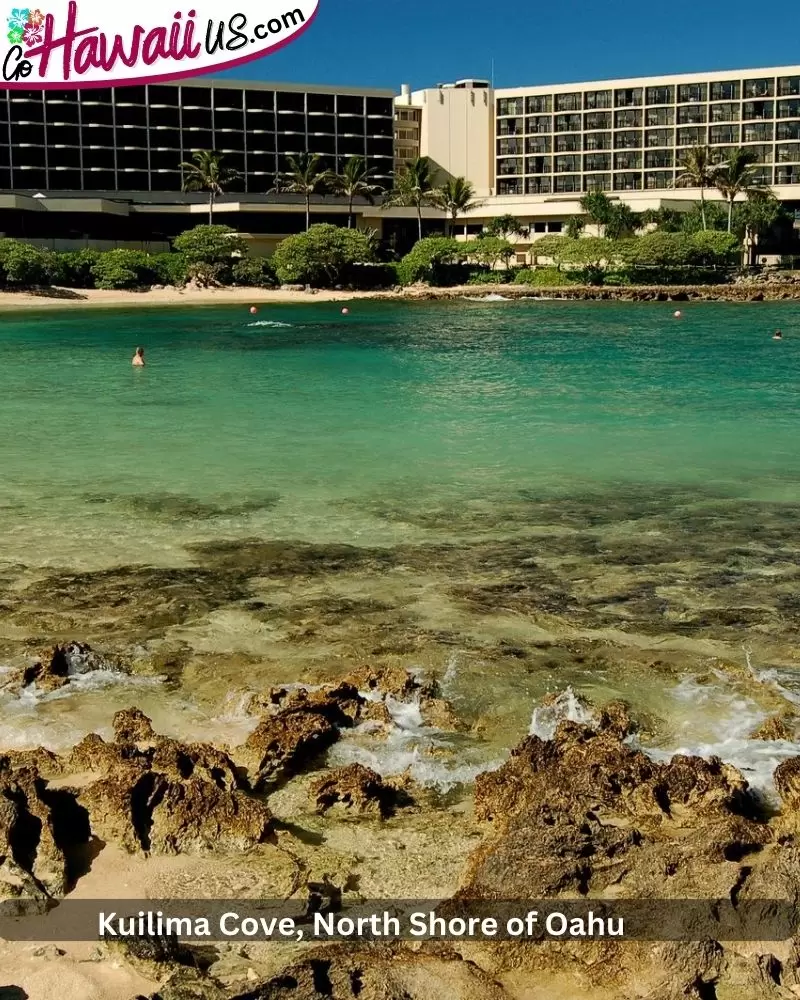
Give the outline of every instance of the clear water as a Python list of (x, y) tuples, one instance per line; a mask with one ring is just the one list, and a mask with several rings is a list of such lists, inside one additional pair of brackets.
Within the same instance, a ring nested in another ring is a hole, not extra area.
[[(237, 688), (237, 655), (270, 662), (276, 680), (307, 679), (350, 659), (390, 656), (416, 668), (441, 670), (460, 656), (454, 699), (474, 722), (483, 718), (491, 753), (526, 732), (537, 697), (570, 684), (593, 695), (623, 694), (664, 718), (660, 740), (687, 746), (685, 676), (707, 676), (710, 662), (744, 664), (743, 644), (752, 649), (759, 667), (781, 669), (785, 687), (794, 679), (793, 563), (798, 543), (800, 310), (792, 304), (685, 304), (677, 321), (672, 304), (462, 301), (457, 303), (353, 303), (346, 318), (335, 304), (263, 307), (255, 320), (246, 308), (1, 313), (0, 562), (8, 620), (0, 630), (6, 663), (18, 663), (34, 639), (94, 637), (110, 606), (65, 604), (64, 589), (84, 587), (68, 574), (97, 574), (114, 567), (210, 567), (198, 543), (260, 539), (381, 548), (395, 554), (393, 568), (260, 576), (248, 563), (248, 594), (219, 600), (159, 629), (131, 621), (101, 634), (105, 644), (123, 652), (180, 639), (199, 657), (229, 657), (169, 695), (185, 727), (225, 713), (209, 707)], [(504, 605), (490, 588), (506, 582), (530, 585), (518, 555), (528, 550), (550, 589), (571, 594), (568, 611), (511, 593)], [(114, 698), (106, 689), (75, 694), (78, 719), (68, 731), (103, 726)], [(20, 709), (8, 738), (34, 739), (34, 723), (63, 719), (65, 698)], [(624, 656), (605, 651), (602, 667), (569, 652), (569, 642), (618, 644), (621, 632)], [(667, 674), (628, 660), (631, 649), (657, 646), (670, 650)], [(704, 624), (701, 608), (758, 607), (742, 622)], [(380, 630), (415, 637), (407, 653), (381, 651)], [(738, 710), (722, 697), (694, 703), (729, 720)], [(292, 633), (299, 615), (318, 626), (312, 639)], [(132, 369), (129, 358), (139, 343), (146, 347), (147, 368)], [(271, 618), (246, 604), (255, 595), (275, 611)], [(498, 642), (522, 648), (517, 660), (497, 653)], [(762, 717), (776, 705), (770, 697), (752, 702)], [(381, 601), (388, 624), (363, 604)], [(321, 600), (341, 604), (316, 618)], [(722, 566), (739, 576), (714, 582)], [(503, 548), (486, 562), (489, 541)]]

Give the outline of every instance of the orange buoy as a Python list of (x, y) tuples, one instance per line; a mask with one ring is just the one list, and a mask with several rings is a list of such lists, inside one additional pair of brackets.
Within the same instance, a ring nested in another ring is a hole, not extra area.
[(250, 309), (250, 313), (251, 315), (255, 315), (259, 312), (258, 311), (257, 307), (253, 306)]
[(349, 315), (349, 309), (345, 307), (345, 308), (342, 309), (342, 315)]

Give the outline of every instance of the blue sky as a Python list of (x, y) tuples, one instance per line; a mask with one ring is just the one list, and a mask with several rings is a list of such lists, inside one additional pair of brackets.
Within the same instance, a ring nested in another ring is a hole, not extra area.
[(503, 4), (481, 0), (321, 0), (316, 21), (304, 35), (280, 51), (229, 73), (236, 78), (398, 88), (405, 81), (418, 88), (465, 77), (489, 77), (493, 57), (497, 87), (736, 68), (800, 64), (800, 8), (780, 5), (760, 16), (750, 0), (729, 0), (722, 8), (692, 0), (669, 0), (668, 4), (628, 0), (544, 0), (514, 0)]

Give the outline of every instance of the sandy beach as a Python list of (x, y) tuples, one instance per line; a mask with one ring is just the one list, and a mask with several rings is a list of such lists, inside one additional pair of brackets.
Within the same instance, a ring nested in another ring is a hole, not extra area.
[(444, 300), (498, 296), (507, 299), (537, 299), (636, 301), (775, 301), (800, 299), (800, 284), (775, 282), (727, 285), (598, 287), (573, 285), (548, 288), (525, 285), (466, 285), (443, 288), (417, 285), (401, 289), (367, 291), (315, 289), (311, 290), (244, 288), (179, 289), (170, 287), (140, 291), (52, 288), (14, 292), (0, 290), (0, 312), (34, 309), (155, 307), (252, 304), (300, 304), (362, 300)]

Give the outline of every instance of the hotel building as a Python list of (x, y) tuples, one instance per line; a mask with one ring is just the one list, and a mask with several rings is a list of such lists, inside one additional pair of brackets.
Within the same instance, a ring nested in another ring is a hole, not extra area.
[[(466, 176), (482, 203), (465, 221), (465, 232), (477, 232), (493, 217), (511, 213), (529, 228), (530, 237), (560, 231), (567, 217), (579, 214), (582, 194), (601, 190), (637, 209), (689, 208), (699, 191), (675, 186), (687, 148), (706, 144), (721, 157), (742, 145), (756, 156), (755, 178), (794, 210), (800, 210), (800, 66), (494, 90), (487, 80), (468, 79), (418, 91), (404, 85), (399, 96), (389, 90), (203, 80), (116, 89), (0, 92), (0, 233), (58, 244), (108, 246), (121, 242), (163, 248), (175, 234), (206, 219), (206, 195), (181, 193), (181, 164), (198, 148), (219, 150), (241, 178), (218, 203), (215, 217), (250, 235), (255, 252), (268, 252), (281, 237), (304, 227), (302, 198), (268, 194), (276, 171), (286, 171), (289, 156), (306, 151), (321, 154), (327, 168), (340, 171), (350, 155), (364, 155), (378, 183), (389, 186), (393, 172), (418, 155), (429, 156), (440, 178)], [(415, 211), (357, 204), (357, 224), (374, 228), (402, 248), (417, 237)], [(315, 221), (343, 222), (348, 207), (336, 198), (316, 199), (312, 209)], [(442, 232), (443, 214), (430, 208), (423, 211), (427, 232)]]

